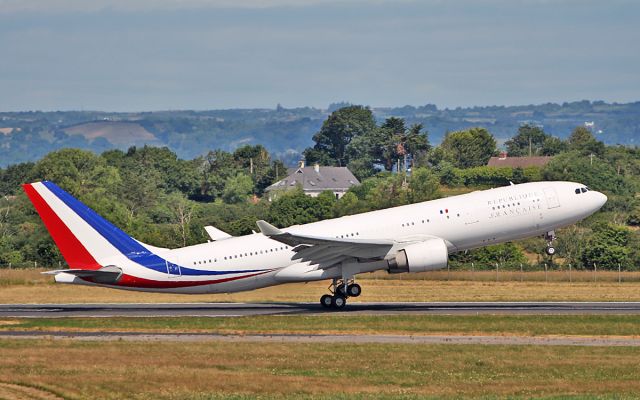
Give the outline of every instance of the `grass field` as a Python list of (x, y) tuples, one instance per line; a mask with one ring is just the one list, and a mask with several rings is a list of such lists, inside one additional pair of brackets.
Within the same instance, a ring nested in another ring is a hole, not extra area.
[[(526, 399), (533, 398), (564, 399), (634, 399), (640, 391), (640, 347), (629, 347), (385, 344), (267, 343), (207, 341), (203, 342), (154, 342), (0, 339), (0, 399), (196, 399), (409, 399), (440, 398)], [(444, 316), (440, 315), (351, 316), (345, 313), (313, 316), (265, 316), (218, 318), (98, 318), (0, 319), (0, 330), (59, 331), (126, 331), (171, 333), (266, 334), (272, 333), (333, 334), (454, 335), (640, 337), (640, 316), (630, 315), (493, 315)], [(456, 301), (609, 300), (640, 301), (640, 282), (621, 282), (604, 276), (596, 283), (586, 277), (580, 282), (563, 282), (561, 277), (549, 274), (549, 283), (537, 278), (496, 282), (492, 272), (471, 273), (443, 271), (404, 279), (390, 279), (372, 274), (361, 280), (364, 291), (361, 301)], [(141, 293), (78, 286), (56, 285), (37, 271), (0, 271), (0, 303), (113, 302), (314, 301), (326, 291), (327, 282), (289, 285), (230, 295), (185, 296)]]
[[(364, 275), (360, 282), (363, 288), (363, 295), (350, 301), (374, 302), (407, 301), (640, 301), (640, 283), (637, 273), (626, 273), (622, 282), (618, 284), (617, 273), (599, 272), (595, 282), (592, 272), (573, 272), (573, 282), (565, 281), (566, 272), (551, 272), (547, 274), (548, 282), (544, 280), (544, 272), (526, 272), (521, 283), (519, 273), (504, 273), (503, 280), (495, 281), (495, 272), (452, 272), (441, 271), (427, 274), (402, 275), (400, 279), (389, 279), (387, 274), (374, 274)], [(0, 303), (76, 303), (101, 302), (316, 302), (322, 294), (327, 293), (328, 281), (300, 284), (290, 284), (241, 293), (210, 295), (182, 295), (145, 293), (72, 285), (54, 284), (50, 277), (41, 275), (39, 270), (0, 270)]]
[(285, 398), (360, 399), (423, 398), (608, 398), (612, 399), (635, 398), (640, 391), (640, 348), (450, 345), (359, 345), (224, 343), (220, 342), (192, 343), (78, 342), (67, 340), (0, 340), (0, 374), (2, 381), (39, 389), (42, 398), (90, 399), (158, 399)]

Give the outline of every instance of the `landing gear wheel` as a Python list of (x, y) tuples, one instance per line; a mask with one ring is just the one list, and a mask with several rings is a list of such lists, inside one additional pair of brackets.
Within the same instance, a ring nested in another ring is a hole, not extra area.
[(360, 285), (353, 283), (354, 284), (350, 284), (347, 288), (347, 293), (349, 297), (357, 297), (361, 294), (361, 290), (362, 290)]
[[(344, 284), (340, 284), (336, 286), (335, 293), (336, 295), (340, 295), (344, 297), (347, 297), (347, 295), (345, 292), (345, 288)], [(348, 288), (347, 291), (348, 293)]]
[(550, 231), (546, 233), (545, 233), (544, 237), (547, 242), (547, 248), (546, 246), (545, 252), (548, 256), (552, 256), (556, 254), (556, 250), (553, 246), (553, 242), (556, 238), (555, 232), (554, 231)]
[(333, 300), (331, 295), (326, 294), (322, 296), (320, 300), (320, 303), (323, 307), (328, 308), (332, 307)]
[(332, 306), (337, 309), (341, 309), (345, 307), (346, 305), (346, 299), (344, 296), (340, 295), (336, 295), (332, 297)]

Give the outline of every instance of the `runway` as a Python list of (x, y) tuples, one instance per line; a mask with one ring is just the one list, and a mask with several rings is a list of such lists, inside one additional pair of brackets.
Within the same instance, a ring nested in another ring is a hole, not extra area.
[(184, 317), (188, 316), (211, 317), (255, 316), (260, 315), (314, 315), (335, 313), (357, 315), (468, 315), (484, 314), (525, 315), (531, 314), (548, 315), (595, 314), (623, 314), (640, 315), (640, 302), (486, 302), (468, 303), (454, 302), (426, 303), (354, 303), (347, 304), (345, 309), (338, 311), (323, 308), (317, 303), (165, 303), (161, 304), (139, 303), (82, 304), (0, 304), (0, 317), (52, 318), (63, 317)]

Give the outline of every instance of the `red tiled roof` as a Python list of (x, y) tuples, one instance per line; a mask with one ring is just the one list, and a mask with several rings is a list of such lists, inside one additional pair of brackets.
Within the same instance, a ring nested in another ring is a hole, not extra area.
[(533, 166), (542, 167), (549, 163), (553, 156), (533, 156), (531, 157), (491, 157), (487, 165), (493, 167), (501, 167), (522, 168), (529, 167)]

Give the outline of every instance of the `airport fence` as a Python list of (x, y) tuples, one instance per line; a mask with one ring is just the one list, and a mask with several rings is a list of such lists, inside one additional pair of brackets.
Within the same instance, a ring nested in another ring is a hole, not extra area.
[(43, 264), (37, 261), (22, 261), (18, 263), (4, 263), (0, 262), (0, 269), (36, 269), (40, 268), (47, 269), (63, 269), (68, 267), (63, 263), (58, 261), (58, 264), (54, 265), (47, 264)]
[(489, 266), (481, 266), (471, 265), (454, 268), (449, 267), (445, 269), (420, 273), (408, 274), (395, 274), (391, 275), (381, 271), (365, 275), (360, 278), (381, 279), (416, 280), (459, 281), (504, 282), (595, 282), (616, 282), (620, 283), (629, 282), (640, 282), (640, 272), (635, 268), (630, 268), (620, 265), (615, 270), (598, 268), (596, 264), (590, 269), (577, 269), (570, 264), (562, 265), (534, 264), (536, 265), (522, 264), (516, 266), (512, 264), (504, 265), (499, 263)]
[[(512, 265), (505, 265), (497, 264), (489, 271), (486, 266), (479, 267), (474, 265), (420, 273), (390, 274), (383, 271), (359, 275), (358, 279), (413, 280), (456, 281), (505, 282), (592, 282), (616, 282), (621, 283), (640, 282), (640, 271), (619, 265), (618, 270), (600, 269), (596, 266), (590, 270), (576, 269), (569, 264), (565, 265), (533, 265), (523, 264), (520, 268), (516, 268)], [(51, 277), (39, 273), (47, 270), (67, 268), (64, 264), (43, 267), (36, 263), (4, 264), (0, 263), (0, 285), (3, 278), (20, 281), (24, 280), (33, 283), (51, 281)]]

